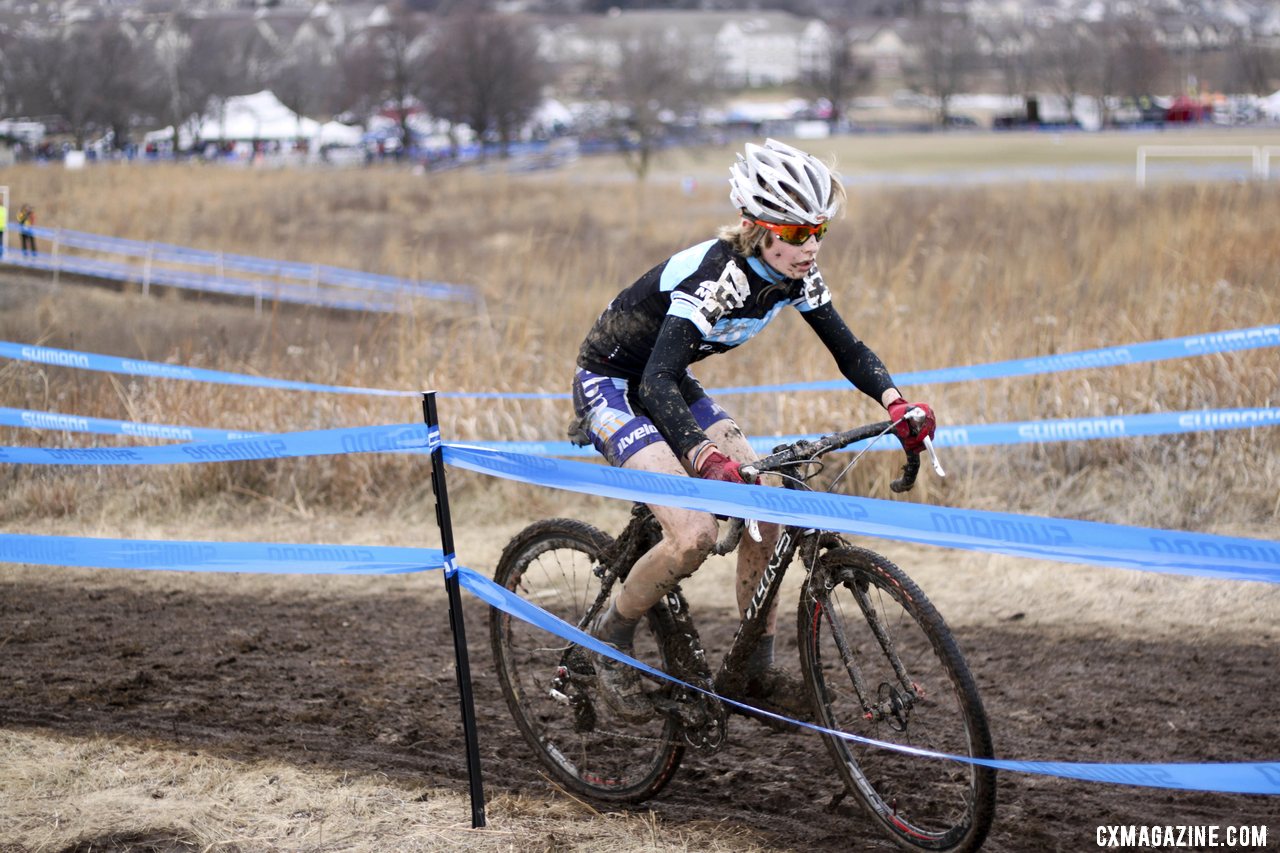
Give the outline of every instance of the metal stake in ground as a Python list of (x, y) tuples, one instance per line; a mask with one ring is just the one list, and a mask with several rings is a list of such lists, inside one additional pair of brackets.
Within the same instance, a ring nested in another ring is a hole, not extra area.
[(444, 559), (445, 584), (448, 596), (450, 626), (454, 641), (457, 677), (466, 747), (467, 766), (469, 779), (473, 829), (485, 826), (484, 801), (471, 679), (470, 675), (459, 581), (458, 581), (443, 459), (443, 452), (436, 407), (436, 391), (423, 392), (424, 416), (433, 448), (431, 452), (431, 477)]

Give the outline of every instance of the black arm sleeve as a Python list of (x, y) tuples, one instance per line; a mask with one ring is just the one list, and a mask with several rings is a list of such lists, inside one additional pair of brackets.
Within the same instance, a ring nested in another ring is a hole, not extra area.
[(894, 385), (894, 381), (880, 358), (864, 343), (853, 334), (832, 304), (828, 303), (802, 314), (833, 356), (841, 373), (858, 389), (880, 403), (882, 394)]
[(691, 321), (682, 318), (666, 316), (644, 370), (637, 395), (650, 418), (680, 459), (690, 450), (708, 438), (698, 425), (680, 390), (681, 382), (694, 358), (702, 338), (700, 331)]

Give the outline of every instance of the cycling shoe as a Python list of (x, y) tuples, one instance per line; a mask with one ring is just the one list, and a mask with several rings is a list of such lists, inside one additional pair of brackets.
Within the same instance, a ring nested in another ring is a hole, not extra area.
[[(808, 688), (803, 679), (775, 666), (770, 666), (762, 672), (750, 675), (741, 689), (721, 694), (725, 697), (773, 714), (804, 722), (813, 722), (815, 718)], [(732, 708), (735, 712), (756, 716), (763, 723), (785, 727), (786, 723), (767, 717), (751, 714), (746, 709)]]
[[(644, 689), (644, 682), (638, 670), (629, 665), (601, 655), (597, 655), (594, 663), (600, 697), (615, 714), (630, 722), (644, 722), (654, 717), (657, 712), (653, 699)], [(634, 657), (633, 648), (618, 648), (622, 653)]]

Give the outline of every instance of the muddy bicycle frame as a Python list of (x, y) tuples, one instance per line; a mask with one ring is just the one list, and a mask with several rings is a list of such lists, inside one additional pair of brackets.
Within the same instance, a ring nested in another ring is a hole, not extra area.
[[(837, 535), (798, 525), (784, 525), (732, 641), (713, 680), (706, 668), (704, 654), (687, 605), (678, 585), (664, 596), (680, 634), (689, 641), (689, 647), (669, 650), (677, 672), (668, 673), (698, 688), (723, 695), (742, 695), (746, 677), (744, 664), (759, 641), (786, 572), (800, 549), (807, 572), (813, 572), (819, 549), (843, 544)], [(611, 597), (613, 584), (625, 579), (636, 559), (656, 543), (662, 534), (648, 506), (637, 503), (629, 523), (595, 569), (602, 581), (601, 590), (578, 626), (585, 631)], [(775, 453), (742, 466), (749, 479), (817, 462), (822, 456), (863, 440), (880, 437), (891, 431), (891, 422), (879, 422), (822, 437), (814, 442), (803, 440), (777, 447)], [(659, 710), (672, 713), (695, 729), (709, 724), (718, 731), (698, 734), (687, 728), (685, 741), (698, 748), (719, 748), (724, 738), (723, 708), (707, 708), (714, 722), (680, 707), (681, 699), (658, 703)], [(868, 719), (882, 719), (886, 714), (904, 711), (871, 702), (853, 654), (842, 636), (836, 639), (844, 666), (851, 676)], [(894, 650), (892, 640), (877, 624), (872, 610), (860, 601), (861, 608), (911, 702), (916, 690)], [(736, 549), (745, 525), (742, 519), (732, 519), (728, 530), (711, 552), (723, 556)], [(895, 493), (912, 489), (920, 466), (919, 454), (908, 454), (902, 477), (890, 484)], [(783, 488), (810, 491), (801, 477), (783, 476)], [(686, 691), (685, 701), (698, 698), (698, 691)], [(562, 677), (568, 677), (568, 650)]]

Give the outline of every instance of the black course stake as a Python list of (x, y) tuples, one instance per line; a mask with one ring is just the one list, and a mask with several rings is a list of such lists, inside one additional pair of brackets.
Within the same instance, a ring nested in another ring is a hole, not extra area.
[(455, 648), (456, 670), (466, 747), (473, 829), (486, 826), (483, 792), (472, 688), (469, 666), (459, 582), (456, 567), (442, 449), (436, 405), (436, 391), (423, 392), (424, 418), (432, 439), (431, 460), (431, 476), (445, 565), (444, 569), (445, 583), (448, 596), (450, 626)]

